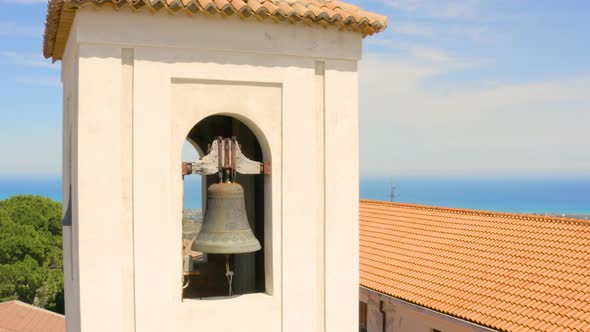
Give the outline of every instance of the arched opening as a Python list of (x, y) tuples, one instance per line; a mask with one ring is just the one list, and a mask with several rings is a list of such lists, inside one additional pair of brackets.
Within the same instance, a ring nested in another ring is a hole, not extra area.
[[(184, 276), (183, 299), (195, 299), (228, 296), (229, 283), (226, 277), (226, 255), (198, 253), (190, 250), (192, 241), (196, 238), (201, 228), (202, 218), (206, 212), (206, 195), (208, 186), (219, 181), (217, 175), (200, 176), (187, 174), (184, 178), (183, 248)], [(265, 287), (265, 222), (264, 175), (247, 175), (237, 174), (235, 181), (243, 187), (246, 213), (250, 227), (263, 248), (255, 252), (230, 255), (230, 262), (234, 274), (232, 282), (233, 295), (241, 295), (266, 291)], [(214, 115), (203, 119), (192, 128), (188, 134), (183, 149), (183, 161), (193, 161), (204, 156), (209, 151), (208, 147), (216, 137), (236, 137), (244, 155), (253, 160), (263, 160), (263, 153), (261, 145), (254, 132), (238, 119), (224, 115)]]

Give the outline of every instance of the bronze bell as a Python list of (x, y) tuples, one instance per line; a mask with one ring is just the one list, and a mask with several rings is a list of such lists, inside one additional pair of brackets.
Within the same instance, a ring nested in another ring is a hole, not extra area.
[(190, 249), (201, 252), (216, 254), (233, 254), (253, 252), (261, 249), (261, 245), (254, 235), (249, 225), (246, 214), (243, 187), (237, 183), (226, 182), (224, 183), (217, 183), (208, 187), (207, 194), (207, 205), (202, 227), (198, 235), (192, 245)]

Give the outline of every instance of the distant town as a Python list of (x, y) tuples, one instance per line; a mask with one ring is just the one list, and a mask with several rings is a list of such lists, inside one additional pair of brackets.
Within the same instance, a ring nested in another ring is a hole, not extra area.
[(199, 232), (201, 228), (202, 224), (202, 209), (185, 209), (183, 213), (183, 238), (187, 240), (191, 240), (195, 239)]
[(186, 209), (184, 210), (183, 221), (185, 223), (201, 223), (202, 221), (202, 210), (200, 209)]
[(570, 218), (586, 220), (590, 220), (590, 214), (533, 214), (535, 215), (539, 215), (553, 217), (557, 217)]

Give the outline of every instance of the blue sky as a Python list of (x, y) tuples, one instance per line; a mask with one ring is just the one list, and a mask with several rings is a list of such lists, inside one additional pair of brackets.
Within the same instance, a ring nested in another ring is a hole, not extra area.
[[(361, 175), (387, 175), (385, 176), (458, 174), (483, 175), (590, 175), (590, 167), (590, 19), (590, 1), (487, 1), (353, 0), (366, 9), (389, 15), (390, 25), (386, 32), (364, 39), (364, 57), (359, 68), (360, 85)], [(0, 0), (9, 4), (12, 9), (0, 11), (0, 176), (61, 174), (61, 104), (60, 65), (43, 59), (41, 52), (42, 36), (46, 5), (43, 0)], [(385, 154), (379, 150), (384, 146), (388, 147)]]

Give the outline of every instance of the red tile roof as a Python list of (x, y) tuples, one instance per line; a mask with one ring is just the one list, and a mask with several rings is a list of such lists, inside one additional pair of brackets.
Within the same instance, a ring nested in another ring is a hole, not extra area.
[(37, 332), (41, 331), (48, 332), (66, 332), (65, 316), (18, 301), (10, 301), (8, 302), (0, 303), (0, 332)]
[(269, 18), (276, 23), (283, 22), (325, 26), (331, 25), (361, 33), (364, 37), (382, 31), (386, 28), (388, 21), (386, 16), (362, 10), (357, 6), (337, 0), (184, 0), (180, 1), (176, 0), (49, 0), (48, 5), (43, 46), (44, 57), (60, 60), (63, 54), (68, 35), (77, 9), (86, 5), (96, 7), (110, 7), (117, 8), (126, 7), (135, 10), (143, 8), (153, 12), (163, 10), (173, 13), (183, 12), (190, 14), (197, 14), (229, 16), (235, 14), (241, 18), (254, 17), (260, 20)]
[(360, 264), (361, 286), (457, 317), (500, 330), (513, 331), (590, 331), (590, 221), (426, 206), (419, 205), (360, 200)]

